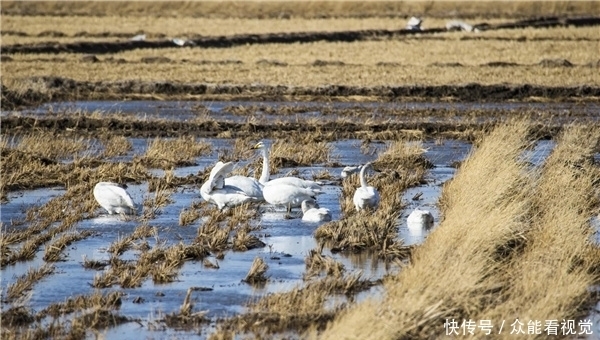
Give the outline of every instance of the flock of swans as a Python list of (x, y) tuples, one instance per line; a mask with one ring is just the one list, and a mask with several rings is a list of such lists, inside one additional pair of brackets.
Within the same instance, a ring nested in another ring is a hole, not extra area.
[[(301, 207), (303, 215), (301, 220), (309, 222), (320, 222), (331, 221), (332, 217), (331, 212), (325, 208), (320, 208), (317, 202), (317, 196), (324, 193), (321, 185), (317, 182), (290, 176), (270, 179), (269, 157), (270, 151), (269, 145), (261, 141), (255, 145), (252, 149), (260, 151), (263, 159), (263, 165), (260, 179), (239, 175), (229, 176), (236, 165), (232, 162), (217, 162), (211, 170), (208, 180), (200, 187), (200, 195), (206, 201), (216, 205), (220, 210), (250, 202), (257, 203), (265, 202), (272, 205), (285, 207), (288, 215), (295, 208)], [(110, 214), (135, 214), (136, 210), (133, 200), (127, 192), (125, 187), (113, 182), (99, 182), (92, 191), (97, 202)], [(368, 210), (376, 210), (380, 202), (380, 194), (376, 188), (368, 185), (365, 177), (368, 170), (374, 171), (371, 162), (361, 166), (347, 167), (342, 170), (341, 177), (345, 178), (356, 172), (360, 171), (360, 187), (356, 188), (353, 198), (354, 207), (357, 211)], [(433, 224), (433, 217), (430, 212), (417, 209), (411, 213), (407, 220), (409, 228), (418, 228), (429, 229)]]

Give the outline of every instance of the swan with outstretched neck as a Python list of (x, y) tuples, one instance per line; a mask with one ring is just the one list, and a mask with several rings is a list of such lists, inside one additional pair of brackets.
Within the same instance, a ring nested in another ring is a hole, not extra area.
[(365, 177), (365, 173), (368, 169), (373, 170), (372, 164), (369, 162), (363, 166), (360, 172), (360, 178), (361, 186), (356, 189), (353, 198), (353, 202), (357, 211), (360, 211), (366, 209), (377, 209), (380, 201), (380, 196), (378, 190), (372, 186), (368, 186)]
[(270, 204), (277, 205), (282, 205), (287, 207), (288, 212), (294, 207), (300, 207), (303, 200), (316, 199), (316, 196), (323, 193), (322, 188), (317, 182), (306, 180), (296, 177), (288, 176), (270, 180), (270, 171), (269, 160), (270, 148), (263, 140), (255, 145), (252, 149), (259, 149), (263, 158), (263, 167), (259, 181), (263, 186), (263, 194), (264, 200)]

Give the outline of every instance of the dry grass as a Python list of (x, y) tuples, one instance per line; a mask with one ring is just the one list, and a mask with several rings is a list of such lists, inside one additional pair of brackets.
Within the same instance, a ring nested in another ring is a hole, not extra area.
[(123, 136), (107, 135), (102, 137), (101, 136), (101, 141), (104, 146), (104, 149), (102, 153), (102, 157), (107, 158), (123, 155), (132, 150), (132, 146), (130, 140)]
[[(71, 2), (55, 1), (42, 1), (30, 2), (8, 1), (3, 6), (2, 11), (3, 17), (25, 20), (32, 16), (36, 19), (29, 22), (31, 31), (39, 32), (65, 26), (64, 22), (52, 21), (40, 28), (39, 19), (34, 16), (53, 16), (57, 17), (72, 16), (76, 18), (96, 17), (98, 12), (104, 15), (86, 25), (81, 26), (92, 32), (100, 32), (116, 30), (130, 30), (134, 32), (145, 27), (159, 27), (163, 30), (175, 27), (189, 28), (199, 26), (190, 22), (190, 18), (245, 18), (260, 22), (275, 18), (291, 21), (302, 18), (392, 18), (396, 20), (414, 15), (436, 18), (470, 18), (482, 16), (486, 18), (548, 16), (569, 14), (574, 15), (584, 15), (598, 12), (599, 8), (598, 4), (593, 2), (565, 1), (505, 1), (501, 3), (487, 3), (456, 1), (405, 1), (401, 2), (373, 1), (360, 2), (352, 1), (278, 1), (259, 3), (252, 1), (242, 1), (208, 2), (199, 1), (164, 3), (160, 2), (146, 4), (131, 2), (83, 2), (73, 6)], [(13, 29), (9, 20), (3, 18), (3, 27)], [(158, 17), (160, 21), (156, 22), (149, 19)], [(72, 29), (73, 34), (81, 28)]]
[(50, 132), (37, 132), (37, 133), (20, 136), (16, 136), (19, 140), (16, 149), (25, 153), (29, 153), (33, 156), (50, 158), (51, 159), (77, 158), (78, 154), (89, 149), (91, 145), (90, 141), (81, 137), (75, 136), (69, 136), (69, 134)]
[(268, 271), (268, 266), (264, 260), (260, 257), (256, 257), (252, 263), (248, 273), (242, 281), (253, 285), (258, 284), (263, 284), (267, 281), (267, 277), (265, 276), (267, 269)]
[[(592, 269), (598, 267), (597, 247), (590, 245), (588, 220), (597, 202), (597, 195), (592, 185), (599, 175), (590, 167), (589, 156), (599, 140), (598, 132), (577, 128), (567, 130), (541, 172), (528, 171), (527, 165), (519, 161), (522, 151), (531, 145), (528, 123), (517, 122), (499, 127), (481, 141), (476, 150), (462, 165), (454, 179), (445, 186), (440, 203), (444, 216), (442, 223), (413, 254), (411, 264), (398, 275), (385, 282), (386, 294), (382, 301), (368, 300), (343, 313), (324, 334), (322, 338), (434, 338), (444, 334), (443, 322), (447, 319), (464, 320), (490, 319), (497, 328), (502, 321), (517, 317), (522, 320), (571, 319), (581, 316), (589, 294), (586, 290), (599, 279)], [(508, 332), (500, 338), (513, 336)]]
[[(589, 288), (600, 281), (598, 270), (600, 261), (598, 245), (592, 243), (593, 228), (591, 228), (589, 218), (596, 213), (599, 204), (597, 183), (600, 179), (600, 174), (594, 164), (593, 157), (600, 139), (600, 130), (596, 127), (570, 126), (557, 138), (557, 145), (542, 168), (533, 200), (534, 221), (524, 237), (527, 241), (523, 250), (523, 254), (512, 261), (501, 275), (505, 286), (497, 304), (487, 306), (479, 313), (493, 320), (507, 319), (512, 320), (568, 320), (584, 318), (593, 299)], [(499, 338), (509, 338), (508, 334)]]
[(33, 285), (38, 281), (54, 272), (55, 267), (48, 264), (46, 264), (36, 269), (30, 268), (28, 272), (19, 277), (15, 282), (7, 286), (6, 291), (6, 298), (10, 300), (14, 300), (22, 296), (25, 291), (32, 289)]
[(94, 233), (88, 230), (78, 232), (70, 233), (66, 233), (62, 235), (53, 242), (46, 247), (45, 252), (43, 259), (47, 262), (54, 262), (62, 260), (65, 256), (61, 256), (62, 252), (66, 247), (72, 243), (88, 237)]
[(158, 138), (153, 140), (149, 146), (144, 156), (139, 159), (146, 166), (154, 168), (171, 169), (178, 166), (187, 166), (195, 164), (195, 158), (210, 153), (211, 147), (209, 143), (202, 141), (196, 141), (194, 137), (182, 137), (175, 139), (162, 139)]
[(423, 181), (426, 171), (431, 165), (423, 155), (424, 151), (418, 142), (398, 141), (392, 143), (379, 157), (374, 163), (377, 170), (382, 171), (377, 176), (367, 178), (368, 184), (374, 186), (380, 192), (381, 200), (379, 208), (375, 211), (366, 211), (356, 212), (352, 200), (355, 190), (360, 186), (359, 175), (353, 175), (345, 179), (342, 184), (341, 208), (344, 215), (342, 219), (321, 225), (315, 232), (315, 237), (323, 242), (334, 251), (358, 251), (369, 249), (377, 251), (380, 257), (385, 258), (406, 257), (409, 253), (409, 248), (402, 246), (401, 241), (397, 239), (399, 212), (403, 209), (403, 204), (400, 199), (402, 192), (408, 188), (419, 184)]

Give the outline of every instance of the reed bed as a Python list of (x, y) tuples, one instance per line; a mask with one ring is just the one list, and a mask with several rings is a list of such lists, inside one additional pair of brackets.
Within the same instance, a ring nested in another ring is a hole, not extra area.
[[(418, 337), (432, 336), (443, 331), (443, 322), (437, 322), (456, 314), (457, 318), (468, 312), (468, 304), (475, 304), (470, 309), (476, 308), (492, 285), (484, 280), (497, 266), (490, 259), (498, 247), (510, 239), (512, 234), (523, 227), (515, 216), (524, 216), (527, 211), (527, 201), (523, 199), (525, 194), (521, 192), (527, 183), (522, 177), (524, 167), (517, 164), (516, 159), (525, 145), (527, 128), (523, 126), (499, 128), (484, 140), (475, 153), (465, 161), (453, 180), (445, 186), (441, 202), (444, 218), (441, 224), (413, 254), (410, 265), (399, 274), (397, 279), (385, 283), (386, 295), (381, 301), (369, 300), (344, 313), (324, 334), (324, 338), (341, 336), (363, 338), (381, 338), (413, 336)], [(460, 285), (448, 285), (447, 282), (460, 282)]]
[[(514, 258), (498, 276), (503, 286), (502, 294), (498, 296), (497, 303), (486, 306), (475, 314), (475, 318), (485, 318), (493, 320), (520, 320), (523, 324), (523, 332), (529, 334), (527, 326), (538, 321), (543, 327), (534, 326), (535, 335), (542, 338), (549, 333), (544, 330), (549, 320), (556, 320), (557, 325), (565, 320), (579, 320), (572, 330), (580, 333), (579, 321), (586, 321), (591, 299), (590, 287), (600, 282), (598, 270), (600, 264), (599, 247), (591, 241), (594, 230), (590, 225), (590, 217), (597, 212), (599, 202), (597, 185), (600, 175), (592, 157), (600, 141), (600, 130), (596, 127), (587, 127), (575, 125), (566, 128), (556, 141), (557, 145), (540, 170), (537, 187), (533, 193), (533, 220), (531, 226), (523, 236), (526, 241), (520, 254)], [(507, 333), (497, 338), (511, 338)], [(564, 331), (557, 332), (564, 335)]]
[(171, 169), (178, 166), (185, 166), (194, 165), (196, 157), (210, 153), (211, 147), (209, 143), (202, 141), (196, 141), (195, 138), (186, 136), (171, 140), (159, 139), (154, 139), (149, 146), (145, 154), (140, 158), (140, 162), (146, 166), (154, 168)]

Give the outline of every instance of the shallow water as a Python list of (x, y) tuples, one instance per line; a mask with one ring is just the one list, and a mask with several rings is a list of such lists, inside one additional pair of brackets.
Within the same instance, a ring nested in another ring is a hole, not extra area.
[[(262, 228), (255, 233), (268, 246), (243, 252), (226, 251), (222, 261), (209, 256), (210, 261), (219, 265), (220, 269), (206, 268), (199, 262), (186, 262), (180, 270), (176, 282), (165, 284), (154, 284), (151, 279), (146, 280), (140, 288), (122, 289), (118, 286), (100, 291), (120, 290), (125, 293), (120, 311), (122, 315), (137, 319), (147, 326), (162, 315), (178, 311), (190, 286), (211, 287), (211, 291), (193, 292), (195, 311), (206, 310), (210, 318), (214, 319), (243, 311), (245, 303), (266, 293), (286, 291), (303, 284), (304, 260), (311, 250), (318, 247), (313, 234), (320, 224), (303, 222), (300, 218), (286, 219), (284, 210), (263, 205), (259, 219), (255, 223)], [(108, 260), (107, 249), (113, 241), (131, 233), (140, 223), (134, 220), (127, 221), (118, 216), (104, 215), (99, 209), (96, 217), (81, 221), (76, 226), (77, 230), (92, 230), (96, 234), (68, 246), (65, 261), (53, 263), (57, 271), (36, 284), (29, 297), (28, 304), (34, 310), (39, 311), (54, 302), (64, 301), (69, 297), (94, 292), (90, 284), (99, 272), (82, 267), (83, 257), (99, 260)], [(427, 206), (437, 214), (435, 204), (443, 183), (453, 175), (452, 162), (464, 159), (470, 148), (469, 144), (457, 141), (432, 142), (423, 144), (429, 150), (426, 155), (436, 166), (428, 176), (428, 184), (410, 190), (424, 192), (419, 204)], [(150, 225), (158, 228), (158, 239), (170, 244), (182, 241), (187, 243), (195, 238), (200, 221), (184, 227), (178, 225), (179, 213), (196, 201), (201, 201), (197, 187), (182, 187), (171, 193), (172, 203), (162, 209)], [(14, 192), (9, 195), (9, 203), (2, 205), (1, 221), (6, 225), (22, 217), (28, 207), (43, 204), (65, 192), (60, 188)], [(332, 254), (326, 249), (322, 252), (343, 263), (347, 272), (362, 271), (364, 278), (379, 279), (394, 269), (367, 252), (357, 255)], [(332, 158), (344, 165), (358, 165), (375, 159), (378, 152), (386, 148), (387, 143), (373, 143), (369, 154), (361, 153), (361, 140), (340, 140), (332, 143)], [(197, 158), (197, 165), (175, 169), (175, 176), (185, 176), (202, 171), (216, 163), (219, 149), (230, 147), (230, 140), (209, 139), (214, 148), (210, 155)], [(320, 206), (330, 209), (335, 220), (341, 218), (340, 199), (341, 190), (338, 181), (325, 181), (324, 192), (318, 199)], [(8, 266), (1, 271), (3, 290), (29, 269), (43, 265), (44, 245), (33, 261)], [(269, 281), (263, 288), (256, 288), (242, 282), (256, 256), (262, 257), (269, 266), (267, 273)], [(149, 196), (147, 183), (129, 185), (128, 190), (135, 202), (140, 205)], [(297, 168), (301, 177), (312, 178), (313, 174), (325, 169), (338, 179), (342, 169), (314, 166)], [(106, 331), (106, 335), (130, 334), (139, 330), (137, 323), (129, 323)], [(127, 158), (140, 153), (152, 141), (138, 138), (133, 140), (134, 150)], [(412, 239), (406, 233), (404, 224), (400, 224), (400, 237), (410, 244), (422, 242), (424, 238)], [(137, 250), (129, 250), (120, 257), (124, 259), (136, 259)], [(377, 293), (376, 288), (359, 295), (359, 300)], [(291, 170), (284, 168), (272, 177), (280, 176)], [(132, 303), (139, 296), (144, 303)], [(154, 170), (155, 175), (162, 175), (162, 170)], [(150, 246), (158, 241), (149, 238)], [(169, 330), (169, 334), (178, 334), (178, 331)]]
[[(12, 114), (44, 116), (65, 112), (77, 113), (82, 112), (97, 112), (101, 114), (119, 114), (142, 120), (163, 119), (178, 121), (188, 121), (196, 119), (209, 117), (216, 120), (225, 120), (237, 122), (243, 122), (249, 120), (273, 120), (294, 121), (298, 119), (304, 119), (317, 118), (322, 121), (338, 118), (336, 114), (324, 114), (317, 110), (294, 114), (278, 115), (268, 114), (259, 110), (253, 112), (251, 116), (233, 114), (227, 111), (226, 107), (253, 107), (258, 105), (276, 108), (283, 107), (315, 108), (325, 106), (320, 102), (264, 102), (242, 101), (225, 102), (219, 101), (155, 101), (135, 100), (133, 101), (80, 101), (47, 103), (35, 108), (18, 112), (10, 111), (1, 111), (0, 116), (4, 116)], [(373, 110), (371, 118), (376, 119), (384, 116), (377, 109), (418, 110), (453, 110), (459, 115), (470, 111), (509, 112), (517, 113), (531, 110), (553, 114), (551, 119), (557, 123), (564, 124), (578, 120), (583, 117), (596, 121), (600, 118), (597, 114), (600, 110), (600, 103), (535, 103), (513, 102), (454, 103), (444, 102), (367, 102), (358, 104), (342, 102), (325, 103), (326, 107), (336, 109), (345, 109), (359, 106), (363, 108), (369, 108)], [(494, 119), (502, 119), (502, 115), (495, 114), (479, 120)], [(399, 116), (394, 119), (406, 119)]]

